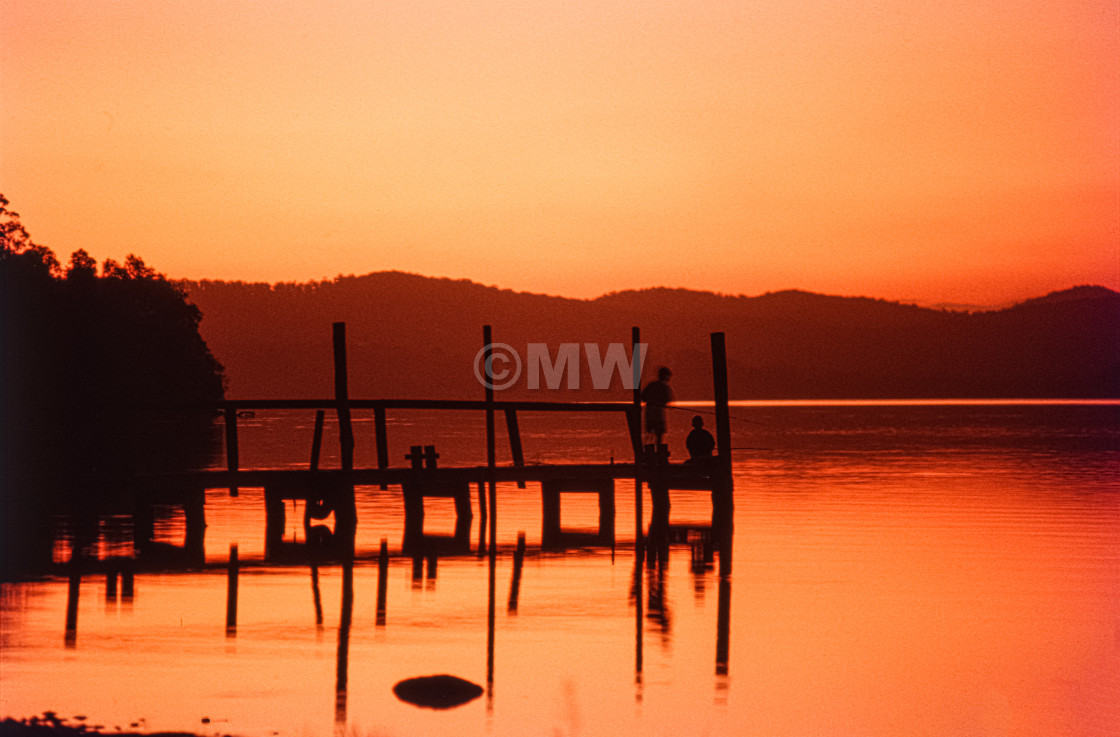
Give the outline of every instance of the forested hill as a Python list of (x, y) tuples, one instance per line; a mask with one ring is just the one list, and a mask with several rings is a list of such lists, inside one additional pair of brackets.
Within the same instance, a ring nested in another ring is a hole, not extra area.
[[(829, 398), (1120, 397), (1120, 293), (1101, 287), (1079, 287), (988, 312), (950, 312), (879, 300), (787, 291), (748, 297), (663, 288), (614, 293), (592, 300), (577, 300), (502, 290), (470, 282), (385, 272), (309, 284), (183, 283), (191, 300), (203, 310), (202, 334), (218, 359), (225, 365), (230, 397), (328, 397), (332, 395), (331, 322), (347, 322), (351, 396), (477, 398), (483, 393), (471, 365), (482, 343), (482, 324), (492, 324), (495, 342), (509, 343), (524, 356), (527, 342), (548, 343), (554, 357), (560, 343), (629, 343), (631, 326), (639, 326), (650, 347), (649, 363), (672, 366), (678, 399), (711, 398), (709, 332), (726, 332), (733, 398)], [(524, 378), (499, 398), (624, 399), (629, 396), (616, 379), (610, 392), (592, 391), (584, 362), (583, 391), (526, 391)]]

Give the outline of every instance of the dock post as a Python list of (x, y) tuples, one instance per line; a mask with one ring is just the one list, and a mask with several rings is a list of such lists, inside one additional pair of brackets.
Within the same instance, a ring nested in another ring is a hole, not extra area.
[(669, 488), (669, 482), (667, 476), (670, 453), (666, 444), (650, 444), (644, 447), (648, 474), (647, 479), (650, 490), (652, 507), (650, 525), (650, 536), (653, 537), (653, 530), (654, 526), (667, 528), (669, 520), (671, 506)]
[[(227, 470), (234, 475), (239, 469), (239, 452), (237, 420), (237, 410), (235, 405), (225, 405), (225, 433)], [(230, 497), (236, 497), (240, 494), (236, 484), (231, 484), (229, 488)]]
[(283, 495), (278, 488), (271, 486), (266, 486), (264, 490), (264, 497), (266, 518), (265, 549), (266, 558), (271, 559), (280, 549), (283, 540), (286, 523), (286, 509)]
[(496, 464), (494, 389), (491, 380), (493, 375), (492, 362), (492, 327), (485, 324), (483, 328), (484, 356), (485, 371), (486, 431), (489, 498), (489, 543), (492, 556), (496, 554), (496, 518), (497, 514), (496, 493), (496, 478), (495, 474)]
[(313, 471), (317, 471), (319, 467), (321, 449), (321, 445), (325, 415), (325, 410), (316, 410), (309, 466), (309, 470)]
[(340, 534), (345, 549), (352, 555), (356, 523), (356, 509), (352, 473), (353, 469), (354, 439), (348, 393), (345, 322), (335, 322), (333, 326), (333, 350), (335, 395), (339, 424), (341, 460), (344, 477), (342, 496), (336, 508), (336, 534)]
[(480, 558), (484, 555), (486, 547), (486, 534), (488, 519), (486, 485), (486, 481), (478, 481), (477, 484), (479, 515), (479, 545), (477, 554)]
[(227, 637), (232, 637), (236, 635), (239, 574), (238, 547), (237, 543), (230, 544), (227, 574), (227, 596), (226, 629)]
[(562, 484), (544, 479), (541, 483), (542, 503), (542, 545), (548, 546), (559, 540), (561, 533), (561, 494)]
[(608, 479), (609, 485), (605, 484), (598, 494), (599, 502), (599, 532), (601, 537), (605, 539), (609, 537), (613, 548), (613, 542), (615, 538), (615, 495), (613, 479)]
[[(635, 461), (635, 549), (636, 557), (640, 560), (644, 553), (644, 531), (642, 489), (643, 481), (642, 466), (643, 450), (639, 434), (634, 445)], [(641, 366), (642, 354), (640, 344), (640, 329), (635, 326), (632, 330), (632, 349), (631, 358), (633, 369), (633, 408), (630, 414), (631, 428), (636, 422), (640, 432), (641, 404)], [(634, 433), (632, 428), (631, 433), (633, 439)]]
[[(424, 500), (422, 482), (401, 484), (405, 510), (405, 530), (403, 547), (405, 551), (411, 551), (415, 547), (422, 544), (424, 519)], [(413, 444), (405, 459), (410, 461), (412, 470), (422, 470), (424, 459), (423, 446)]]
[(105, 597), (106, 603), (115, 602), (118, 596), (118, 583), (119, 569), (115, 564), (111, 563), (106, 573), (106, 584)]
[[(389, 463), (389, 456), (387, 432), (387, 424), (386, 411), (384, 407), (379, 406), (374, 408), (375, 420), (375, 439), (377, 458), (377, 465), (378, 469), (384, 469), (388, 467)], [(381, 490), (388, 490), (388, 484), (383, 483), (379, 485)]]
[[(329, 500), (323, 497), (320, 490), (322, 486), (313, 475), (305, 502), (303, 524), (306, 541), (310, 545), (312, 534), (312, 518), (324, 519), (329, 513)], [(323, 409), (316, 410), (309, 466), (310, 472), (316, 472), (319, 468), (325, 413)], [(266, 552), (268, 547), (268, 533), (269, 527), (267, 489), (266, 490)]]
[[(520, 468), (524, 467), (524, 457), (516, 409), (505, 409), (504, 411), (507, 427), (507, 433), (509, 438), (511, 454), (514, 466)], [(526, 483), (523, 478), (517, 480), (517, 488), (522, 489), (526, 489)]]
[(121, 599), (125, 602), (131, 602), (135, 595), (134, 568), (135, 563), (133, 558), (126, 558), (121, 567)]
[(734, 504), (733, 497), (732, 460), (728, 382), (725, 337), (724, 332), (715, 332), (710, 335), (711, 343), (717, 439), (717, 464), (713, 487), (713, 528), (720, 550), (720, 577), (730, 575), (732, 567), (731, 554)]
[(469, 482), (464, 482), (455, 485), (455, 494), (454, 499), (456, 510), (456, 521), (454, 531), (454, 538), (457, 544), (469, 551), (470, 545), (471, 524), (473, 517), (471, 502)]

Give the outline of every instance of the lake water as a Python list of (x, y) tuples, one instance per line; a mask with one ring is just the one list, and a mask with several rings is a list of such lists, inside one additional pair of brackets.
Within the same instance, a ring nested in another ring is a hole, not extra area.
[[(852, 403), (740, 403), (733, 407), (735, 503), (732, 575), (723, 579), (685, 541), (673, 545), (664, 566), (635, 565), (634, 484), (619, 481), (615, 545), (541, 551), (541, 502), (538, 490), (499, 484), (497, 559), (466, 552), (418, 569), (402, 556), (403, 510), (398, 489), (358, 488), (359, 527), (351, 625), (342, 627), (343, 569), (333, 564), (317, 569), (319, 609), (309, 566), (264, 563), (264, 507), (260, 490), (211, 490), (207, 495), (206, 569), (190, 572), (138, 573), (132, 600), (108, 595), (104, 576), (81, 580), (76, 634), (66, 638), (67, 580), (4, 584), (0, 604), (0, 717), (29, 717), (47, 710), (110, 731), (189, 731), (202, 734), (277, 735), (1112, 735), (1120, 729), (1120, 403)], [(617, 416), (526, 414), (520, 422), (528, 463), (628, 460), (626, 424)], [(435, 444), (445, 466), (485, 462), (484, 422), (480, 414), (389, 413), (390, 451), (399, 464), (410, 444)], [(242, 467), (307, 466), (313, 415), (259, 412), (241, 426)], [(454, 710), (424, 710), (397, 700), (391, 687), (404, 678), (448, 672), (487, 687), (486, 695)], [(702, 527), (711, 520), (707, 492), (673, 492), (672, 524)], [(226, 558), (234, 542), (242, 560), (237, 633), (226, 633)], [(590, 530), (598, 524), (595, 498), (564, 498), (564, 528)], [(383, 537), (394, 554), (388, 567), (385, 619), (378, 623), (376, 548)], [(426, 531), (451, 534), (454, 506), (436, 499), (427, 506)], [(357, 415), (357, 464), (373, 465), (372, 417)], [(517, 533), (524, 532), (528, 546), (515, 603), (510, 600)], [(670, 443), (682, 453), (684, 429), (697, 406), (673, 413)], [(181, 542), (184, 521), (174, 514), (156, 524), (161, 540)], [(337, 430), (328, 422), (322, 465), (337, 464)], [(302, 541), (301, 515), (289, 504), (287, 540)], [(100, 546), (112, 553), (112, 534)]]

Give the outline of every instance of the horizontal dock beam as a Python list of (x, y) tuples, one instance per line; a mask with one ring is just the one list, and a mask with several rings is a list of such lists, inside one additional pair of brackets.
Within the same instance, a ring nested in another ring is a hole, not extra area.
[[(225, 411), (252, 410), (293, 410), (338, 409), (340, 402), (332, 398), (312, 399), (247, 399), (227, 399), (216, 402), (188, 403), (164, 402), (152, 406), (203, 408)], [(483, 411), (489, 406), (485, 400), (403, 399), (368, 399), (352, 398), (345, 402), (352, 409), (396, 410), (400, 409), (423, 410), (450, 410)], [(495, 411), (586, 412), (626, 412), (634, 406), (628, 402), (568, 402), (521, 400), (496, 400), (491, 404)]]

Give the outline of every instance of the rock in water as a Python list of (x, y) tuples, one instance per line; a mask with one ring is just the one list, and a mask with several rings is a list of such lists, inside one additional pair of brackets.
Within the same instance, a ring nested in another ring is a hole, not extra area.
[(466, 703), (480, 696), (484, 692), (481, 686), (457, 677), (445, 674), (431, 676), (419, 677), (402, 680), (393, 687), (393, 692), (401, 700), (422, 707), (436, 709), (452, 708)]

